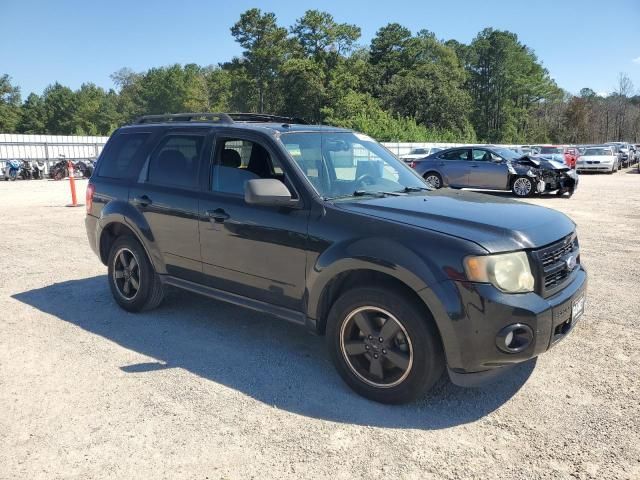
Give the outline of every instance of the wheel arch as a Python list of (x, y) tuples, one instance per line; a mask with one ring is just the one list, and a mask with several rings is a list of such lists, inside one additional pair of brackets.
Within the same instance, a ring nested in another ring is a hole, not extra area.
[(422, 174), (422, 178), (426, 180), (427, 176), (430, 174), (436, 174), (440, 179), (441, 183), (440, 188), (446, 187), (445, 186), (445, 184), (448, 184), (443, 173), (435, 168), (429, 168), (425, 170), (426, 171)]
[(132, 235), (142, 246), (156, 272), (160, 274), (166, 273), (166, 267), (163, 258), (148, 224), (143, 215), (129, 204), (124, 202), (113, 202), (105, 206), (98, 221), (97, 236), (97, 241), (99, 256), (103, 264), (107, 264), (110, 249), (115, 239), (123, 235)]

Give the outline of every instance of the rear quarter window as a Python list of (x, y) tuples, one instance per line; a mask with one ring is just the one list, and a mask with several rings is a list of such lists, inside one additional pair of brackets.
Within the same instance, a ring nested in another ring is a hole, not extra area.
[(117, 179), (128, 179), (136, 176), (138, 172), (134, 172), (132, 167), (137, 154), (149, 137), (149, 133), (120, 133), (113, 136), (106, 146), (104, 151), (100, 158), (100, 163), (98, 171), (98, 177)]

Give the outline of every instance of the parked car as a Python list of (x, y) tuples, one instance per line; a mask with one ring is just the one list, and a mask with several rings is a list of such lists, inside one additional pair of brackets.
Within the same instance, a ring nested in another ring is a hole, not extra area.
[(580, 155), (578, 148), (574, 146), (570, 146), (568, 147), (564, 147), (564, 161), (570, 168), (575, 169), (578, 156)]
[(538, 158), (542, 158), (548, 160), (553, 160), (557, 162), (566, 163), (565, 152), (565, 148), (561, 146), (540, 146), (533, 149), (532, 156)]
[(620, 166), (618, 157), (612, 146), (592, 146), (584, 149), (583, 153), (578, 158), (576, 167), (578, 171), (595, 171), (606, 172), (611, 174), (620, 170)]
[(578, 175), (563, 163), (536, 157), (521, 156), (509, 149), (491, 146), (470, 146), (450, 148), (415, 162), (415, 170), (434, 188), (444, 187), (501, 190), (511, 190), (516, 196), (525, 197), (539, 193), (555, 191), (559, 194), (573, 194), (578, 185)]
[(634, 144), (633, 146), (632, 144), (633, 150), (633, 162), (636, 163), (640, 163), (640, 144)]
[(611, 146), (614, 150), (618, 158), (619, 163), (622, 168), (626, 168), (630, 165), (629, 154), (629, 150), (625, 143), (621, 142), (609, 142), (604, 145)]
[(406, 154), (399, 157), (406, 163), (411, 164), (414, 160), (423, 158), (429, 155), (443, 150), (443, 148), (437, 147), (421, 147), (412, 149), (408, 154)]
[[(126, 311), (136, 312), (155, 307), (162, 301), (164, 288), (169, 285), (271, 314), (326, 336), (329, 353), (340, 375), (356, 392), (379, 402), (396, 403), (412, 400), (433, 386), (446, 368), (455, 383), (466, 384), (503, 373), (500, 367), (523, 362), (544, 352), (571, 333), (584, 310), (587, 275), (583, 267), (574, 223), (559, 211), (477, 193), (430, 189), (416, 173), (369, 136), (341, 128), (300, 124), (283, 117), (243, 114), (181, 114), (145, 117), (116, 131), (107, 142), (87, 187), (85, 223), (91, 247), (108, 269), (107, 280), (115, 301)], [(253, 326), (257, 340), (263, 335), (259, 323)], [(249, 346), (236, 346), (250, 356)]]

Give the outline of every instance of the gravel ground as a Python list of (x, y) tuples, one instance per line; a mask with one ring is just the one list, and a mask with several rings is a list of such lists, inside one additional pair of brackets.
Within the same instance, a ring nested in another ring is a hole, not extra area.
[[(570, 199), (547, 197), (529, 201), (568, 213), (578, 224), (583, 260), (591, 274), (586, 313), (570, 337), (536, 361), (521, 365), (507, 377), (481, 389), (462, 389), (443, 381), (425, 400), (399, 407), (374, 404), (353, 394), (340, 380), (330, 364), (323, 340), (299, 328), (260, 314), (182, 292), (173, 292), (157, 311), (131, 316), (115, 306), (108, 289), (104, 268), (88, 247), (83, 222), (84, 208), (65, 208), (69, 201), (68, 182), (41, 181), (0, 183), (0, 203), (3, 207), (0, 240), (0, 478), (168, 478), (172, 479), (239, 478), (510, 478), (640, 478), (640, 328), (637, 323), (640, 312), (640, 175), (633, 169), (610, 175), (582, 175), (579, 191)], [(86, 182), (79, 181), (82, 197)]]

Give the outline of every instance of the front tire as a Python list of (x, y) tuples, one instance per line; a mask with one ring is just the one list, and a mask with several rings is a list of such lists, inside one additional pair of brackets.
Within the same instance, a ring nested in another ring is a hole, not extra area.
[(518, 176), (513, 180), (511, 189), (514, 195), (524, 198), (525, 197), (529, 197), (534, 194), (535, 189), (534, 182), (530, 177), (526, 176)]
[(119, 306), (128, 311), (133, 312), (153, 309), (161, 303), (164, 293), (163, 285), (148, 258), (145, 251), (137, 239), (129, 235), (118, 237), (110, 249), (108, 261), (108, 275), (109, 285), (113, 296)]
[(383, 403), (396, 404), (409, 402), (421, 396), (435, 384), (442, 375), (445, 363), (441, 343), (433, 320), (426, 309), (413, 298), (401, 291), (391, 288), (361, 287), (344, 292), (331, 308), (327, 322), (327, 343), (334, 365), (345, 382), (355, 391), (366, 398)]

